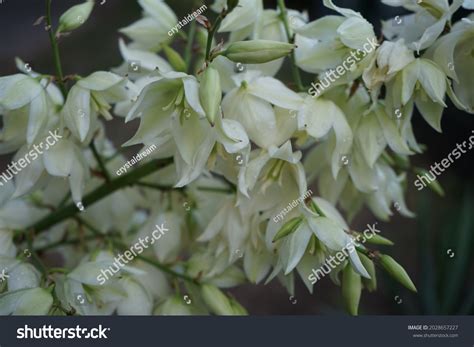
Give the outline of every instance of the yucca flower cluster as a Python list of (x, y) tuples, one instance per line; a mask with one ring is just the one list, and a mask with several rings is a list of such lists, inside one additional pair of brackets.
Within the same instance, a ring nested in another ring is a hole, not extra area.
[[(391, 257), (377, 250), (377, 245), (392, 245), (391, 241), (377, 234), (363, 245), (349, 223), (366, 206), (378, 220), (388, 221), (395, 207), (405, 217), (414, 217), (403, 197), (412, 186), (406, 177), (413, 169), (408, 159), (425, 149), (417, 141), (411, 124), (415, 107), (430, 126), (439, 131), (447, 96), (460, 110), (474, 114), (474, 15), (453, 24), (451, 17), (462, 6), (473, 9), (469, 0), (383, 0), (385, 5), (406, 7), (413, 14), (383, 23), (383, 39), (378, 39), (372, 25), (357, 12), (336, 6), (332, 0), (322, 1), (334, 14), (310, 22), (307, 14), (287, 9), (283, 0), (278, 0), (278, 9), (264, 9), (262, 0), (218, 0), (177, 35), (168, 35), (179, 19), (163, 0), (138, 0), (144, 17), (119, 31), (126, 37), (118, 42), (125, 63), (108, 71), (94, 71), (87, 76), (63, 75), (57, 39), (85, 24), (93, 12), (94, 0), (74, 6), (61, 16), (57, 29), (51, 25), (51, 0), (46, 0), (45, 26), (50, 37), (56, 70), (54, 75), (36, 72), (17, 58), (18, 74), (0, 78), (1, 154), (13, 154), (16, 162), (53, 132), (58, 131), (61, 137), (55, 144), (0, 187), (0, 268), (6, 275), (0, 283), (0, 314), (74, 315), (133, 314), (179, 315), (202, 314), (242, 315), (247, 311), (224, 290), (246, 282), (259, 283), (278, 279), (292, 296), (298, 275), (312, 293), (314, 284), (307, 277), (350, 242), (354, 250), (329, 274), (333, 283), (341, 288), (348, 313), (357, 314), (362, 289), (376, 290), (376, 264), (409, 289), (417, 291), (405, 270)], [(115, 174), (129, 160), (106, 138), (104, 121), (123, 116), (124, 122), (139, 120), (139, 129), (122, 147), (137, 145), (156, 149), (120, 177)], [(103, 283), (97, 277), (123, 254), (128, 260), (113, 277)], [(336, 70), (340, 76), (316, 95), (308, 90)], [(293, 80), (284, 82), (275, 77), (286, 59), (291, 66)], [(169, 230), (154, 242), (144, 242), (158, 224)], [(361, 55), (365, 42), (378, 42), (376, 49)], [(128, 257), (127, 249), (140, 242), (142, 251)], [(349, 69), (338, 69), (352, 54), (353, 59)], [(293, 208), (282, 214), (291, 201), (302, 201)], [(183, 53), (177, 48), (184, 42)]]

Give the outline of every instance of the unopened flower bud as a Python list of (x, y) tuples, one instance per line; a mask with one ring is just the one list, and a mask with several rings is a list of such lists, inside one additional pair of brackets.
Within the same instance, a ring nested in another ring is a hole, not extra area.
[(216, 118), (218, 114), (221, 102), (222, 96), (222, 92), (219, 75), (218, 71), (211, 67), (208, 67), (204, 72), (201, 80), (200, 89), (200, 98), (202, 106), (210, 123), (214, 126)]
[(172, 67), (177, 71), (184, 72), (186, 71), (186, 64), (178, 52), (177, 52), (172, 48), (164, 44), (163, 49), (165, 54)]
[(295, 217), (284, 224), (282, 227), (278, 232), (273, 239), (273, 243), (291, 234), (295, 231), (302, 221), (302, 217)]
[(253, 40), (249, 41), (241, 41), (232, 43), (223, 53), (223, 55), (233, 62), (239, 62), (245, 64), (260, 64), (272, 61), (283, 57), (291, 53), (295, 47), (295, 45), (276, 41), (264, 40)]
[(387, 255), (380, 255), (380, 260), (381, 264), (388, 273), (395, 279), (407, 288), (417, 293), (417, 290), (407, 273), (400, 264), (399, 264), (391, 257)]
[(94, 1), (90, 0), (83, 3), (73, 6), (63, 13), (59, 20), (58, 32), (66, 32), (74, 30), (82, 25), (89, 17), (91, 12), (94, 5)]
[(219, 315), (234, 315), (234, 309), (231, 304), (231, 303), (227, 297), (220, 289), (213, 285), (207, 284), (201, 285), (201, 292), (202, 298), (212, 313)]
[(369, 292), (374, 292), (377, 288), (377, 283), (375, 267), (373, 261), (363, 254), (362, 253), (358, 253), (360, 259), (364, 267), (367, 271), (370, 276), (370, 279), (364, 278), (362, 278), (363, 283), (366, 288), (367, 288)]
[(342, 293), (348, 313), (354, 316), (358, 315), (358, 308), (362, 289), (361, 276), (356, 273), (352, 268), (351, 264), (347, 264), (343, 271), (342, 288)]

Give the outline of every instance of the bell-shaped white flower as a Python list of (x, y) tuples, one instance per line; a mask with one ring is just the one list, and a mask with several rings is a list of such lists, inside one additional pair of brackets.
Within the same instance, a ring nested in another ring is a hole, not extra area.
[[(326, 16), (297, 29), (296, 32), (307, 39), (300, 42), (304, 45), (301, 48), (296, 50), (296, 60), (299, 67), (306, 71), (316, 73), (325, 71), (342, 65), (345, 59), (353, 59), (349, 63), (353, 66), (367, 56), (372, 55), (374, 42), (376, 43), (376, 39), (373, 26), (368, 22), (357, 12), (335, 6), (331, 0), (324, 0), (324, 5), (340, 13), (343, 16)], [(356, 51), (360, 56), (357, 61), (354, 56), (348, 58), (352, 51)], [(367, 50), (367, 44), (372, 42), (372, 48)]]
[(39, 288), (27, 288), (8, 292), (0, 295), (0, 315), (39, 315), (43, 316), (47, 315), (53, 304), (53, 298), (49, 290)]
[(414, 56), (413, 51), (406, 46), (403, 39), (400, 39), (395, 42), (384, 41), (377, 51), (376, 55), (366, 70), (364, 70), (363, 77), (365, 85), (376, 95), (378, 95), (379, 90), (385, 81), (390, 80), (397, 72), (401, 70), (415, 59)]
[(64, 120), (69, 130), (83, 143), (90, 132), (95, 130), (92, 126), (97, 119), (99, 113), (107, 120), (111, 120), (113, 116), (108, 112), (111, 108), (111, 103), (116, 103), (130, 98), (127, 88), (129, 81), (119, 76), (109, 72), (99, 71), (79, 80), (70, 90), (62, 112)]
[(174, 156), (178, 179), (176, 186), (183, 186), (198, 178), (203, 171), (216, 141), (222, 143), (227, 150), (232, 153), (243, 150), (249, 143), (247, 135), (239, 123), (230, 119), (223, 119), (219, 114), (215, 128), (211, 126), (207, 120), (199, 98), (199, 83), (194, 77), (178, 72), (162, 73), (162, 78), (147, 85), (142, 91), (136, 103), (127, 116), (127, 121), (140, 117), (141, 119), (140, 126), (133, 138), (124, 145), (131, 145), (139, 143), (154, 144), (159, 148), (156, 155), (163, 157)]
[[(6, 148), (7, 150), (16, 149), (14, 145), (21, 141), (25, 135), (21, 134), (21, 130), (25, 131), (25, 128), (20, 130), (27, 118), (26, 137), (26, 142), (31, 145), (40, 136), (44, 133), (50, 119), (51, 110), (61, 105), (63, 101), (58, 89), (45, 78), (42, 78), (37, 74), (33, 72), (30, 74), (17, 74), (0, 78), (0, 111), (3, 110), (6, 127), (4, 131), (5, 141), (11, 141), (8, 134), (14, 132), (20, 136), (18, 141), (14, 141)], [(10, 118), (19, 118), (17, 121)]]
[(223, 202), (221, 207), (204, 231), (197, 240), (203, 242), (213, 240), (219, 235), (224, 242), (229, 254), (229, 260), (234, 260), (233, 256), (237, 250), (243, 251), (247, 236), (248, 238), (249, 228), (248, 222), (244, 219), (240, 210), (236, 205), (235, 198), (229, 197)]
[(84, 191), (86, 182), (90, 175), (89, 167), (78, 146), (71, 140), (64, 139), (59, 141), (43, 155), (43, 162), (45, 170), (52, 176), (63, 177), (67, 177), (69, 181), (72, 197), (76, 203), (80, 202)]
[(171, 8), (162, 0), (138, 0), (139, 3), (143, 10), (143, 18), (120, 30), (124, 34), (128, 36), (133, 42), (133, 48), (137, 48), (142, 50), (155, 51), (160, 49), (161, 44), (169, 42), (171, 38), (169, 34), (170, 30), (177, 24), (178, 20)]
[(251, 141), (263, 148), (268, 148), (271, 146), (279, 146), (288, 140), (293, 134), (296, 129), (296, 117), (291, 115), (292, 110), (297, 110), (301, 105), (303, 100), (300, 96), (289, 89), (279, 81), (270, 77), (262, 77), (257, 71), (252, 71), (247, 73), (234, 76), (233, 79), (236, 87), (225, 96), (222, 103), (222, 106), (225, 117), (236, 120), (243, 125)]
[(131, 79), (135, 80), (140, 77), (146, 77), (149, 82), (153, 81), (149, 75), (152, 71), (158, 70), (164, 72), (168, 72), (173, 70), (170, 64), (163, 58), (159, 55), (151, 52), (131, 47), (131, 45), (127, 45), (121, 37), (119, 40), (119, 50), (124, 61), (121, 66), (113, 70), (115, 72), (120, 75), (128, 75)]
[[(219, 32), (231, 32), (230, 41), (240, 41), (247, 37), (252, 33), (257, 31), (258, 26), (262, 25), (263, 5), (263, 0), (240, 0), (238, 6), (231, 11), (224, 19), (219, 29)], [(216, 1), (211, 8), (217, 12), (221, 12), (227, 4), (225, 0), (216, 0)]]
[(452, 16), (461, 6), (464, 0), (454, 0), (450, 6), (448, 0), (426, 0), (414, 2), (407, 0), (400, 1), (388, 0), (383, 0), (384, 3), (390, 6), (401, 6), (416, 13), (397, 17), (387, 21), (382, 22), (384, 36), (391, 40), (398, 38), (403, 38), (409, 47), (418, 52), (431, 46), (442, 33), (447, 23), (450, 22)]
[(130, 316), (131, 315), (151, 315), (153, 307), (153, 301), (151, 297), (145, 288), (141, 284), (134, 280), (129, 278), (125, 278), (119, 281), (126, 294), (126, 298), (120, 302), (117, 308), (117, 314)]
[(9, 276), (8, 281), (8, 290), (13, 291), (30, 288), (36, 288), (40, 286), (40, 282), (41, 278), (39, 271), (32, 265), (27, 263), (21, 263), (16, 266), (9, 268), (8, 273)]
[(238, 185), (239, 190), (243, 195), (248, 196), (248, 192), (254, 189), (263, 172), (264, 172), (264, 176), (261, 190), (265, 191), (272, 183), (277, 182), (281, 185), (282, 180), (284, 176), (283, 174), (286, 168), (287, 164), (298, 172), (297, 176), (298, 178), (298, 184), (303, 181), (300, 176), (300, 171), (302, 168), (298, 165), (302, 155), (300, 151), (293, 152), (290, 141), (288, 141), (280, 147), (271, 146), (268, 150), (259, 150), (252, 152), (247, 163), (239, 172)]
[(428, 59), (421, 58), (417, 58), (398, 72), (395, 78), (386, 84), (387, 88), (386, 105), (387, 113), (393, 115), (407, 113), (404, 107), (413, 101), (426, 121), (437, 131), (441, 131), (441, 118), (444, 107), (447, 107), (444, 100), (448, 85), (446, 76), (437, 64)]
[(306, 97), (303, 105), (298, 114), (298, 129), (305, 131), (311, 136), (317, 139), (321, 139), (328, 135), (328, 133), (333, 129), (336, 140), (336, 144), (332, 156), (332, 169), (334, 177), (336, 177), (341, 167), (341, 162), (344, 156), (349, 154), (353, 139), (352, 131), (343, 112), (334, 102), (320, 98), (316, 99), (309, 96)]
[(459, 108), (470, 113), (474, 113), (474, 99), (472, 91), (473, 85), (472, 66), (474, 62), (473, 56), (468, 53), (474, 49), (474, 21), (465, 20), (457, 23), (452, 28), (451, 32), (442, 37), (426, 52), (425, 56), (433, 60), (443, 71), (447, 76), (453, 80), (452, 85), (448, 84), (448, 93), (454, 104)]

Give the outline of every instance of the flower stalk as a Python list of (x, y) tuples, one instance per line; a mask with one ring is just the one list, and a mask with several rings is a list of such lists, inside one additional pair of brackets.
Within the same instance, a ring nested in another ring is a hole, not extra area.
[[(291, 35), (290, 27), (288, 20), (288, 12), (284, 0), (278, 0), (278, 7), (280, 11), (280, 17), (283, 22), (287, 38), (290, 45), (295, 43), (294, 35)], [(304, 91), (304, 88), (299, 70), (296, 63), (295, 53), (293, 49), (290, 56), (292, 73), (293, 78), (299, 91)]]

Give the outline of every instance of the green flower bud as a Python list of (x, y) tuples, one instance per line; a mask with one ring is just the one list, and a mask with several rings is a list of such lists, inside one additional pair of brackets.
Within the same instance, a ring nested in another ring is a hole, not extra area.
[(239, 315), (241, 316), (248, 315), (248, 313), (246, 309), (238, 302), (233, 298), (231, 298), (229, 299), (235, 315)]
[(417, 290), (407, 273), (402, 266), (397, 263), (393, 258), (387, 255), (380, 255), (380, 260), (381, 264), (388, 273), (395, 279), (407, 288), (417, 293)]
[(186, 64), (178, 52), (177, 52), (172, 48), (166, 45), (163, 46), (164, 53), (165, 53), (168, 60), (171, 65), (176, 71), (185, 72), (186, 72)]
[(211, 312), (217, 315), (234, 315), (234, 309), (231, 303), (227, 297), (220, 289), (213, 285), (207, 284), (201, 285), (201, 295), (206, 305), (207, 305)]
[(376, 234), (373, 234), (372, 237), (367, 239), (367, 242), (373, 244), (382, 245), (393, 246), (394, 244), (392, 241), (386, 238)]
[(222, 92), (219, 75), (218, 71), (211, 67), (208, 67), (204, 72), (201, 80), (200, 87), (200, 98), (201, 104), (206, 114), (207, 119), (213, 126), (218, 115), (222, 97)]
[(377, 284), (375, 266), (372, 260), (370, 259), (365, 255), (361, 253), (358, 253), (360, 259), (364, 267), (367, 271), (370, 276), (370, 279), (366, 278), (362, 278), (362, 281), (364, 285), (368, 290), (370, 292), (374, 292), (377, 288)]
[(239, 62), (245, 64), (261, 64), (281, 58), (291, 53), (295, 47), (295, 45), (276, 41), (264, 40), (253, 40), (249, 41), (242, 41), (231, 43), (227, 49), (222, 54), (230, 60), (234, 62)]
[(358, 313), (358, 308), (362, 289), (361, 276), (356, 273), (352, 268), (353, 267), (349, 264), (343, 269), (342, 289), (342, 293), (344, 300), (346, 309), (350, 315), (356, 316)]
[(275, 236), (272, 242), (275, 242), (291, 234), (296, 231), (303, 219), (300, 217), (296, 217), (292, 219), (285, 223)]
[(161, 304), (155, 309), (154, 314), (159, 315), (176, 315), (183, 316), (192, 315), (192, 311), (190, 305), (188, 305), (183, 302), (183, 297), (175, 296), (168, 299)]
[[(437, 180), (435, 180), (428, 183), (428, 187), (433, 191), (442, 197), (446, 194), (445, 193), (442, 187)], [(419, 168), (415, 168), (414, 170), (416, 174), (421, 176), (429, 174), (430, 173), (426, 170)]]
[(89, 17), (91, 12), (94, 5), (94, 0), (89, 0), (83, 3), (73, 6), (70, 8), (60, 17), (59, 22), (58, 32), (66, 32), (71, 31), (81, 26)]

